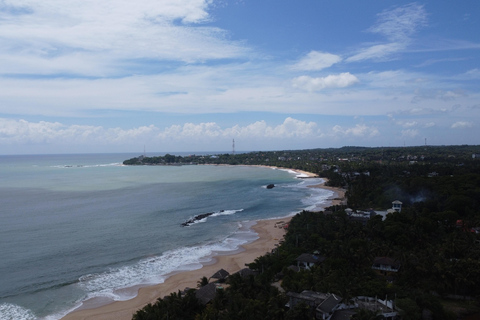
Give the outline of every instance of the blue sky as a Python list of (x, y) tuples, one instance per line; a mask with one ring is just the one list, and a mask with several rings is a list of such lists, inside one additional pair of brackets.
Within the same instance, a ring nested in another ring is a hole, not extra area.
[(237, 151), (319, 148), (350, 146), (396, 146), (429, 145), (479, 144), (480, 128), (480, 2), (439, 0), (414, 2), (381, 0), (362, 1), (290, 0), (142, 0), (136, 1), (114, 0), (1, 0), (0, 5), (0, 154), (111, 152), (143, 152), (143, 147), (152, 152), (209, 151), (229, 151), (234, 138)]

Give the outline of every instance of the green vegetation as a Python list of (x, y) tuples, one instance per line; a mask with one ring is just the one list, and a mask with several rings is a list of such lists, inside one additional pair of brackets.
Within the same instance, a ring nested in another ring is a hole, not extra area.
[[(335, 293), (347, 300), (356, 296), (376, 296), (395, 300), (403, 319), (422, 319), (422, 314), (430, 314), (433, 319), (453, 319), (479, 310), (480, 284), (480, 235), (476, 233), (480, 223), (480, 159), (471, 158), (480, 148), (476, 146), (452, 146), (448, 147), (387, 148), (360, 148), (348, 147), (337, 149), (271, 152), (188, 158), (198, 163), (264, 164), (307, 170), (328, 178), (331, 185), (346, 187), (349, 208), (385, 210), (391, 207), (392, 201), (397, 199), (403, 202), (402, 211), (388, 214), (384, 220), (379, 216), (374, 216), (363, 224), (352, 219), (345, 211), (346, 207), (337, 207), (323, 213), (303, 211), (292, 218), (284, 242), (271, 253), (258, 258), (250, 264), (250, 268), (258, 271), (258, 275), (244, 278), (234, 274), (228, 278), (228, 287), (218, 293), (213, 301), (206, 306), (196, 304), (194, 293), (187, 292), (184, 297), (176, 293), (144, 308), (135, 314), (134, 319), (172, 319), (175, 314), (185, 319), (311, 319), (307, 306), (300, 304), (291, 309), (286, 308), (287, 295), (271, 284), (281, 278), (281, 286), (285, 292), (300, 292), (304, 290)], [(325, 261), (309, 270), (296, 272), (289, 268), (300, 254), (315, 252), (325, 257)], [(381, 275), (371, 268), (375, 257), (390, 257), (402, 265), (397, 273), (387, 276)], [(356, 319), (373, 319), (378, 316), (366, 310), (356, 314)], [(182, 163), (186, 158), (176, 157), (171, 163)], [(163, 162), (165, 157), (158, 157), (157, 161)], [(131, 163), (142, 163), (131, 159)]]

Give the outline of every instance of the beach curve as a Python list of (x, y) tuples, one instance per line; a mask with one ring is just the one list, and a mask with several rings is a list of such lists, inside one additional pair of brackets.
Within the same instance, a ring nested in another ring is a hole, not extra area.
[[(239, 271), (245, 267), (245, 265), (252, 262), (257, 258), (271, 251), (282, 240), (285, 233), (285, 229), (278, 226), (284, 223), (288, 223), (290, 217), (286, 217), (276, 219), (258, 220), (251, 228), (258, 235), (258, 239), (241, 246), (240, 252), (228, 253), (224, 255), (218, 255), (214, 256), (211, 262), (204, 264), (201, 268), (194, 270), (181, 272), (169, 275), (163, 283), (139, 288), (138, 293), (134, 298), (124, 301), (116, 301), (101, 305), (92, 304), (88, 302), (84, 302), (82, 306), (64, 316), (62, 319), (67, 320), (108, 319), (126, 319), (132, 319), (133, 314), (138, 310), (150, 303), (155, 303), (158, 298), (162, 298), (173, 292), (183, 291), (186, 288), (196, 288), (198, 281), (204, 276), (209, 277), (222, 268), (231, 274)], [(318, 205), (319, 210), (320, 209), (333, 204), (339, 204), (339, 199), (343, 199), (344, 195), (344, 190), (325, 186), (326, 178), (321, 178), (325, 181), (321, 184), (310, 186), (311, 187), (328, 189), (335, 194), (327, 200), (327, 204), (323, 203)], [(304, 177), (319, 177), (315, 174), (299, 170), (284, 168), (278, 168), (293, 171)]]

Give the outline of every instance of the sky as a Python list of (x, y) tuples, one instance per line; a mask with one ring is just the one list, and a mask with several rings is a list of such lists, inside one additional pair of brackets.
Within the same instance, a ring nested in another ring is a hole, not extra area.
[(96, 153), (104, 152), (181, 152), (232, 151), (234, 139), (236, 151), (304, 149), (350, 146), (480, 145), (480, 1), (464, 0), (399, 1), (387, 0), (139, 0), (0, 0), (0, 154)]

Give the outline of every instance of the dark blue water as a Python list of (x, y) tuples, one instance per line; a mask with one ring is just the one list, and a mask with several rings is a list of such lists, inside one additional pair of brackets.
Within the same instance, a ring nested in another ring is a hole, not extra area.
[[(301, 180), (292, 172), (265, 168), (238, 166), (189, 166), (175, 167), (155, 166), (129, 167), (120, 165), (122, 161), (135, 155), (117, 154), (88, 155), (19, 156), (0, 156), (0, 250), (2, 257), (0, 261), (0, 319), (58, 319), (88, 299), (98, 297), (114, 300), (132, 299), (136, 291), (120, 289), (163, 282), (167, 274), (175, 270), (189, 270), (199, 268), (217, 252), (234, 251), (242, 244), (254, 240), (256, 236), (249, 228), (254, 220), (285, 216), (326, 200), (331, 195), (330, 191), (306, 188), (308, 184), (319, 183), (317, 179)], [(182, 227), (181, 223), (195, 215), (208, 212), (216, 213), (189, 227)], [(264, 187), (273, 182), (277, 187), (271, 190)]]

